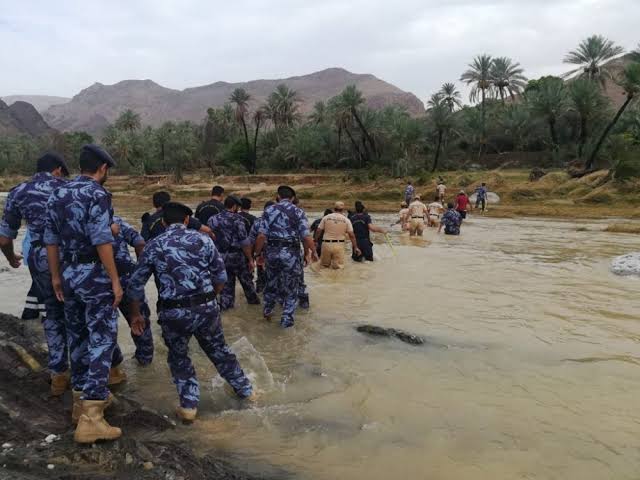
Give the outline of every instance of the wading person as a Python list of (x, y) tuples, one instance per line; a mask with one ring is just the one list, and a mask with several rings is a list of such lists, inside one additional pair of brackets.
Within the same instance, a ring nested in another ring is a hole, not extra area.
[(399, 220), (395, 223), (401, 225), (401, 231), (405, 231), (409, 230), (409, 219), (408, 217), (409, 211), (407, 202), (402, 202), (400, 206), (400, 210), (398, 214)]
[(460, 235), (460, 227), (462, 220), (458, 212), (454, 208), (454, 203), (448, 203), (447, 207), (448, 209), (446, 213), (442, 216), (438, 233), (440, 233), (444, 225), (445, 233), (447, 235)]
[(438, 199), (440, 203), (444, 204), (446, 194), (446, 190), (447, 188), (442, 179), (440, 179), (438, 183), (436, 188), (436, 192)]
[[(252, 227), (249, 233), (250, 242), (254, 253), (254, 259), (256, 259), (256, 292), (261, 293), (263, 292), (266, 282), (264, 263), (263, 258), (256, 258), (255, 253), (255, 248), (257, 237), (259, 233), (259, 228), (263, 220), (263, 215), (262, 217), (257, 218)], [(269, 207), (276, 204), (272, 201), (267, 201), (263, 208), (263, 213)]]
[(433, 201), (427, 207), (428, 212), (427, 221), (427, 225), (430, 227), (437, 227), (440, 222), (440, 218), (444, 210), (442, 203), (440, 201), (440, 197), (436, 196)]
[(227, 280), (220, 296), (220, 307), (223, 311), (234, 307), (235, 301), (236, 278), (241, 283), (248, 304), (260, 304), (253, 281), (254, 263), (251, 244), (245, 225), (245, 221), (238, 213), (241, 203), (237, 197), (230, 195), (225, 199), (224, 204), (225, 209), (220, 213), (209, 218), (209, 228), (215, 233), (215, 244), (218, 251), (222, 256), (226, 269)]
[(103, 417), (110, 393), (107, 386), (114, 353), (117, 343), (117, 309), (123, 294), (115, 262), (113, 247), (111, 194), (104, 189), (109, 170), (116, 164), (108, 153), (96, 145), (85, 145), (82, 149), (79, 160), (81, 175), (57, 188), (49, 197), (47, 224), (44, 241), (46, 245), (53, 286), (58, 300), (63, 301), (68, 333), (71, 363), (71, 380), (74, 391), (83, 393), (75, 397), (74, 412), (79, 421), (73, 438), (80, 443), (92, 443), (98, 440), (112, 440), (121, 436), (121, 429), (110, 426)]
[(414, 197), (415, 191), (415, 190), (411, 182), (412, 181), (408, 181), (404, 191), (404, 200), (407, 205), (409, 205)]
[(387, 233), (386, 229), (373, 224), (370, 216), (366, 211), (366, 207), (359, 201), (355, 201), (355, 212), (350, 218), (353, 228), (357, 246), (362, 254), (356, 255), (355, 250), (351, 256), (354, 261), (362, 262), (364, 260), (369, 261), (373, 261), (373, 244), (370, 240), (370, 232)]
[(26, 261), (33, 283), (45, 306), (46, 314), (42, 322), (48, 349), (48, 365), (51, 375), (51, 395), (61, 396), (69, 385), (68, 335), (65, 320), (63, 304), (56, 296), (52, 285), (44, 239), (49, 197), (54, 190), (66, 184), (62, 177), (68, 175), (67, 166), (61, 157), (52, 153), (47, 153), (37, 160), (36, 173), (29, 181), (22, 183), (11, 190), (7, 198), (2, 219), (0, 223), (0, 247), (12, 268), (19, 268), (22, 258), (14, 252), (14, 241), (23, 220), (26, 221), (31, 243)]
[(484, 181), (480, 186), (475, 189), (476, 198), (475, 207), (477, 210), (481, 205), (481, 210), (483, 213), (486, 209), (487, 198), (488, 190)]
[(363, 255), (357, 244), (354, 232), (353, 225), (344, 213), (344, 203), (340, 201), (335, 203), (334, 212), (324, 217), (321, 221), (316, 232), (316, 237), (323, 233), (323, 245), (320, 260), (322, 266), (327, 268), (338, 269), (344, 268), (345, 258), (344, 244), (348, 235), (352, 244), (353, 254), (357, 256)]
[[(156, 237), (165, 231), (165, 227), (162, 221), (163, 211), (163, 206), (171, 200), (170, 193), (163, 191), (154, 193), (152, 199), (153, 205), (156, 210), (154, 213), (147, 216), (143, 223), (141, 235), (146, 242)], [(199, 230), (202, 233), (211, 234), (210, 228), (191, 216), (189, 220), (188, 228), (195, 230)]]
[(303, 243), (305, 263), (317, 259), (314, 243), (310, 233), (308, 221), (303, 211), (292, 203), (296, 192), (289, 186), (280, 186), (277, 191), (277, 203), (265, 209), (258, 232), (255, 249), (255, 255), (259, 257), (264, 250), (264, 259), (266, 266), (266, 283), (264, 293), (263, 313), (266, 320), (271, 318), (276, 302), (281, 303), (283, 308), (280, 324), (283, 328), (293, 327), (294, 323), (294, 316), (297, 305), (302, 275), (303, 262), (300, 253), (300, 241)]
[(468, 207), (469, 207), (469, 198), (466, 194), (464, 190), (460, 190), (459, 194), (456, 197), (455, 205), (455, 209), (461, 217), (461, 223), (466, 219)]
[(139, 310), (144, 298), (144, 288), (151, 275), (155, 276), (159, 285), (158, 315), (164, 341), (168, 350), (167, 360), (179, 398), (179, 405), (176, 411), (179, 418), (186, 422), (195, 420), (200, 396), (200, 391), (196, 373), (188, 353), (189, 340), (194, 336), (202, 349), (221, 375), (231, 386), (238, 397), (244, 399), (252, 397), (252, 385), (245, 375), (233, 353), (225, 341), (216, 294), (222, 291), (226, 278), (224, 261), (210, 238), (186, 228), (192, 210), (180, 203), (167, 203), (163, 212), (163, 218), (167, 228), (164, 233), (147, 244), (130, 280), (127, 294), (131, 300), (132, 322), (131, 326), (133, 334), (139, 335), (144, 331), (145, 321)]
[[(145, 241), (137, 231), (129, 224), (118, 216), (114, 216), (111, 230), (114, 237), (113, 245), (116, 265), (124, 293), (123, 297), (119, 305), (119, 309), (126, 321), (130, 326), (132, 321), (131, 302), (126, 292), (129, 281), (136, 264), (131, 257), (129, 246), (134, 248), (138, 259), (141, 255), (145, 246)], [(132, 339), (136, 348), (134, 357), (140, 365), (145, 366), (150, 364), (153, 359), (154, 347), (150, 321), (151, 313), (146, 298), (143, 298), (140, 307), (140, 311), (145, 321), (145, 326), (141, 335), (132, 335)], [(119, 365), (123, 360), (120, 350), (116, 349), (113, 360), (110, 384), (114, 384), (114, 373), (124, 373), (120, 371), (114, 372), (113, 366)]]
[(224, 201), (224, 195), (225, 189), (221, 186), (217, 185), (212, 188), (210, 199), (199, 204), (196, 209), (195, 216), (203, 225), (207, 225), (208, 221), (211, 217), (220, 213), (225, 209), (223, 201)]
[(408, 208), (408, 216), (410, 220), (409, 232), (411, 236), (422, 236), (425, 223), (425, 218), (428, 214), (428, 210), (425, 204), (421, 202), (421, 198), (420, 195), (416, 195)]
[(323, 233), (318, 236), (315, 235), (318, 227), (323, 218), (328, 215), (332, 213), (332, 209), (325, 209), (325, 210), (321, 218), (315, 220), (311, 225), (310, 230), (315, 239), (316, 248), (316, 252), (319, 257), (321, 254), (321, 250), (323, 238)]

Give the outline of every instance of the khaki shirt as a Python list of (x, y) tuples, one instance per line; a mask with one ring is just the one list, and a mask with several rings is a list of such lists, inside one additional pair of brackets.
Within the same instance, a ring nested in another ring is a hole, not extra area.
[(431, 202), (428, 207), (429, 215), (435, 215), (439, 216), (444, 209), (443, 205), (441, 203), (437, 202)]
[(399, 211), (399, 213), (400, 221), (404, 223), (408, 221), (408, 214), (409, 210), (408, 208), (404, 208)]
[(344, 215), (342, 213), (334, 212), (324, 217), (317, 228), (324, 231), (323, 240), (345, 240), (346, 233), (353, 233), (353, 227), (351, 221)]
[(420, 201), (416, 200), (409, 205), (409, 218), (418, 217), (423, 218), (427, 213), (427, 208), (425, 204)]

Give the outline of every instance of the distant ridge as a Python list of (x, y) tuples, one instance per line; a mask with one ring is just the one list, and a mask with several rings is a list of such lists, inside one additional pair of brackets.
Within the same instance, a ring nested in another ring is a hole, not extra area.
[(199, 122), (205, 117), (207, 108), (223, 106), (235, 88), (245, 88), (252, 97), (250, 105), (253, 109), (263, 103), (278, 84), (284, 83), (290, 88), (297, 91), (301, 100), (300, 110), (304, 114), (310, 113), (315, 102), (328, 99), (338, 94), (348, 85), (355, 84), (362, 92), (371, 108), (379, 109), (389, 105), (403, 106), (413, 116), (424, 114), (424, 105), (414, 94), (404, 91), (370, 74), (355, 74), (341, 68), (331, 68), (310, 74), (284, 79), (260, 80), (238, 83), (217, 82), (207, 85), (188, 88), (182, 91), (164, 87), (151, 80), (125, 80), (112, 85), (96, 83), (81, 91), (66, 103), (52, 106), (44, 113), (44, 117), (50, 125), (61, 131), (84, 130), (97, 135), (124, 110), (131, 109), (140, 114), (143, 125), (158, 126), (168, 120), (180, 121), (185, 120)]
[(29, 103), (21, 101), (17, 101), (9, 106), (4, 101), (0, 100), (0, 135), (12, 136), (15, 135), (27, 135), (35, 137), (55, 132), (44, 120), (38, 111)]
[(64, 104), (72, 99), (66, 97), (39, 95), (8, 95), (10, 96), (0, 97), (7, 105), (11, 105), (16, 102), (21, 101), (31, 104), (38, 112), (42, 114), (49, 108), (54, 105)]

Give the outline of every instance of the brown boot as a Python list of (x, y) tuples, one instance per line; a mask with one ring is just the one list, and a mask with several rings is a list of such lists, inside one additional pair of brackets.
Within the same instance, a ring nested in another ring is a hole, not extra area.
[(107, 400), (81, 400), (81, 414), (74, 435), (74, 440), (78, 443), (93, 443), (99, 440), (115, 440), (123, 434), (120, 428), (110, 426), (104, 418), (103, 414), (107, 404)]
[(58, 374), (51, 374), (51, 396), (59, 396), (63, 395), (68, 388), (70, 383), (70, 376), (69, 372), (66, 372)]
[(185, 422), (189, 423), (193, 422), (196, 418), (197, 412), (197, 408), (185, 408), (178, 406), (176, 410), (176, 413), (179, 419)]
[[(80, 417), (82, 408), (81, 403), (81, 397), (83, 392), (74, 390), (72, 391), (73, 399), (72, 422), (76, 426)], [(106, 402), (105, 409), (112, 405), (115, 399), (114, 395), (110, 392)]]
[(127, 380), (127, 376), (125, 372), (119, 364), (118, 366), (111, 368), (109, 374), (108, 385), (116, 385), (121, 383)]

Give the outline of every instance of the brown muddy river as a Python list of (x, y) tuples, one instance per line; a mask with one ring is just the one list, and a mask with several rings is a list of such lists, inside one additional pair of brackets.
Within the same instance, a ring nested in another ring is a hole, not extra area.
[[(393, 250), (377, 237), (375, 264), (349, 264), (343, 272), (306, 270), (312, 305), (310, 311), (298, 313), (296, 327), (285, 332), (261, 319), (261, 310), (244, 302), (223, 316), (226, 334), (261, 394), (256, 407), (244, 408), (225, 395), (214, 369), (193, 341), (191, 349), (202, 385), (201, 419), (191, 427), (179, 427), (172, 435), (192, 439), (199, 450), (226, 450), (233, 461), (271, 464), (304, 479), (575, 479), (637, 479), (640, 472), (640, 318), (640, 279), (613, 276), (608, 270), (611, 257), (640, 249), (637, 236), (601, 232), (606, 222), (529, 219), (503, 220), (474, 217), (464, 225), (461, 238), (447, 238), (428, 231), (423, 240), (410, 240), (398, 232), (392, 233)], [(144, 370), (127, 361), (130, 380), (124, 391), (168, 415), (178, 400), (165, 363), (165, 348), (158, 334), (156, 361)], [(6, 271), (4, 259), (1, 264), (2, 311), (19, 315), (27, 288), (28, 270)], [(363, 323), (399, 328), (427, 337), (427, 345), (413, 347), (397, 340), (368, 338), (353, 329)], [(121, 320), (120, 343), (130, 356), (132, 347), (125, 321)], [(124, 216), (137, 221), (141, 212), (121, 204)], [(391, 216), (373, 215), (375, 222), (390, 224)], [(152, 281), (147, 288), (153, 303), (156, 297)]]

